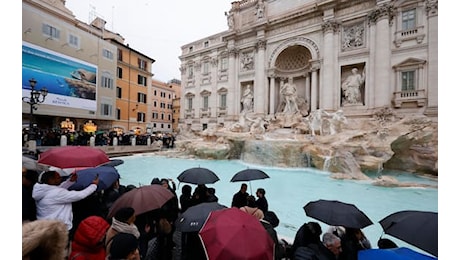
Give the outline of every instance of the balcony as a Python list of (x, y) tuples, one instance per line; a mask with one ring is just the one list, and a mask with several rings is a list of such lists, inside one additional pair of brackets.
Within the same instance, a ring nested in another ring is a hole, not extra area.
[(210, 117), (211, 115), (211, 108), (207, 107), (209, 108), (201, 108), (200, 111), (200, 118), (206, 117)]
[(409, 91), (404, 91), (394, 92), (393, 103), (395, 108), (400, 108), (402, 105), (402, 103), (407, 103), (416, 102), (418, 107), (426, 106), (425, 105), (426, 101), (426, 97), (425, 90), (407, 90)]
[(425, 37), (425, 30), (423, 26), (419, 26), (417, 27), (405, 30), (402, 30), (395, 32), (395, 38), (394, 43), (398, 48), (405, 41), (415, 40), (418, 44), (422, 43), (422, 42)]
[(185, 110), (185, 118), (193, 118), (194, 116), (194, 109), (187, 109), (189, 110)]
[(217, 115), (218, 117), (227, 115), (227, 107), (218, 107), (217, 110), (218, 108)]

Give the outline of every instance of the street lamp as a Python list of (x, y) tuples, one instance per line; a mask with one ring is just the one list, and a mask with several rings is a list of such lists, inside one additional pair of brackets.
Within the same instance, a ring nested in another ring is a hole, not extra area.
[(35, 136), (32, 136), (33, 132), (32, 130), (33, 126), (33, 111), (37, 109), (37, 105), (43, 103), (48, 93), (48, 90), (44, 87), (40, 89), (42, 90), (35, 90), (35, 88), (37, 81), (33, 78), (32, 77), (29, 81), (31, 89), (30, 93), (30, 97), (22, 97), (22, 101), (29, 104), (30, 106), (30, 113), (29, 126), (28, 139), (26, 140), (35, 140)]

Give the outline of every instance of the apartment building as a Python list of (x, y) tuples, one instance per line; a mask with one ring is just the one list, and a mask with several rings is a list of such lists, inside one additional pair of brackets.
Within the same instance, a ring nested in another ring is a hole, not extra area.
[(151, 133), (173, 133), (173, 101), (176, 97), (176, 92), (179, 85), (176, 83), (169, 82), (167, 83), (152, 79), (151, 112), (151, 120), (150, 125), (151, 129)]
[(22, 102), (22, 117), (23, 127), (28, 126), (31, 122), (41, 129), (80, 131), (122, 131), (126, 132), (133, 131), (145, 133), (147, 128), (149, 109), (149, 91), (152, 77), (151, 66), (155, 60), (127, 46), (122, 36), (105, 28), (106, 21), (97, 17), (89, 24), (76, 19), (72, 12), (65, 5), (65, 0), (56, 1), (36, 0), (22, 0), (22, 97), (30, 97), (31, 87), (30, 80), (36, 81), (35, 90), (47, 89), (48, 93), (43, 103), (38, 105), (31, 119), (30, 104)]

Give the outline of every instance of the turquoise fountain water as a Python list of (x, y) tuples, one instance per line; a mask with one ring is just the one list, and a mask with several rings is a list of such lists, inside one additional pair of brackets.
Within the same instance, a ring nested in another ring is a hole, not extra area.
[[(254, 195), (257, 188), (264, 188), (269, 205), (269, 209), (275, 212), (281, 221), (276, 229), (279, 236), (292, 241), (298, 228), (305, 222), (316, 221), (321, 224), (323, 231), (327, 230), (328, 225), (307, 216), (302, 207), (310, 201), (321, 199), (334, 200), (354, 204), (366, 214), (375, 224), (362, 229), (375, 249), (377, 246), (377, 242), (383, 231), (378, 221), (390, 214), (402, 210), (418, 210), (438, 212), (438, 190), (434, 188), (394, 188), (373, 186), (370, 181), (336, 180), (329, 177), (329, 173), (311, 168), (276, 168), (257, 165), (250, 165), (238, 160), (203, 160), (170, 158), (145, 154), (118, 158), (124, 160), (124, 164), (116, 166), (121, 176), (121, 184), (125, 185), (132, 184), (136, 186), (149, 184), (154, 177), (163, 178), (171, 178), (176, 182), (177, 188), (176, 193), (180, 196), (183, 183), (178, 183), (177, 176), (184, 170), (194, 167), (205, 167), (215, 172), (221, 178), (218, 182), (206, 186), (215, 188), (220, 203), (230, 207), (233, 194), (239, 190), (241, 182), (233, 183), (229, 181), (235, 173), (246, 168), (257, 168), (266, 172), (271, 178), (247, 182), (249, 186), (248, 192)], [(418, 177), (409, 174), (389, 172), (400, 181), (414, 182), (437, 185), (437, 181)], [(383, 236), (394, 240), (399, 245), (415, 248), (399, 240), (388, 235)], [(194, 189), (196, 185), (191, 185)]]

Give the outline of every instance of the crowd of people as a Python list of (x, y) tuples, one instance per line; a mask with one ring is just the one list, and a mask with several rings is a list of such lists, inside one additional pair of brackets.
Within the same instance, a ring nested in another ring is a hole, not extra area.
[[(109, 219), (108, 214), (114, 202), (123, 194), (136, 187), (132, 185), (122, 186), (118, 180), (108, 189), (96, 192), (99, 181), (98, 177), (85, 189), (78, 191), (67, 189), (77, 178), (77, 174), (71, 174), (69, 178), (64, 178), (55, 171), (48, 171), (40, 174), (36, 171), (23, 168), (23, 199), (22, 203), (23, 237), (23, 259), (58, 259), (81, 260), (90, 259), (99, 260), (124, 259), (137, 260), (141, 259), (184, 260), (191, 259), (195, 260), (206, 259), (206, 254), (197, 232), (181, 232), (178, 228), (182, 214), (192, 207), (203, 203), (219, 201), (215, 188), (204, 185), (197, 185), (194, 190), (190, 184), (183, 185), (179, 196), (176, 192), (176, 185), (172, 179), (153, 178), (150, 185), (161, 185), (175, 195), (159, 209), (137, 215), (134, 208), (128, 206), (118, 209)], [(279, 238), (276, 229), (280, 222), (275, 212), (270, 211), (265, 189), (258, 188), (254, 197), (247, 192), (248, 184), (242, 183), (240, 188), (233, 196), (230, 207), (235, 207), (259, 220), (262, 226), (266, 229), (274, 244), (274, 259), (325, 259), (356, 260), (358, 256), (358, 251), (371, 248), (371, 244), (361, 230), (344, 227), (330, 227), (324, 234), (318, 222), (307, 222), (299, 228), (292, 243)], [(397, 247), (394, 243), (387, 239), (381, 239), (378, 244), (379, 248)], [(39, 241), (49, 241), (43, 244)]]

